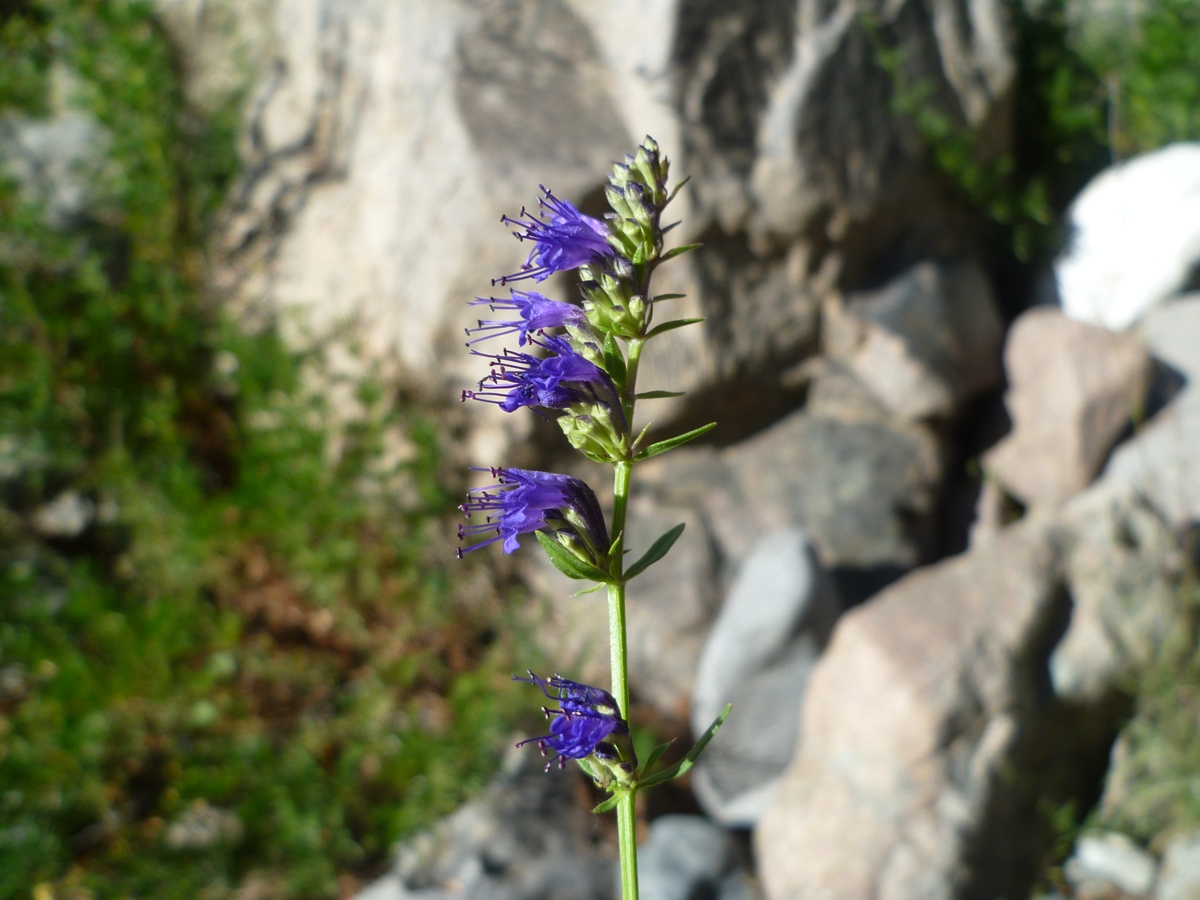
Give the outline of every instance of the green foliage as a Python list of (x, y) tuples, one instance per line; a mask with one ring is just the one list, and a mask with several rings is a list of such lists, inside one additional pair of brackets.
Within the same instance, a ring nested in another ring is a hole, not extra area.
[(1154, 149), (1170, 142), (1200, 139), (1200, 5), (1193, 0), (1156, 0), (1148, 6), (1136, 29), (1127, 34), (1126, 41), (1096, 51), (1095, 64), (1106, 76), (1113, 89), (1113, 141), (1115, 150), (1122, 156)]
[[(11, 181), (0, 182), (0, 897), (85, 896), (223, 897), (252, 882), (262, 897), (329, 897), (339, 892), (338, 873), (371, 870), (398, 836), (447, 811), (486, 777), (514, 715), (492, 686), (511, 669), (508, 646), (494, 637), (500, 601), (464, 597), (446, 571), (452, 554), (437, 546), (449, 501), (440, 472), (437, 434), (429, 423), (395, 408), (370, 376), (348, 386), (365, 414), (333, 434), (327, 402), (305, 391), (303, 372), (321, 359), (288, 351), (273, 331), (243, 334), (202, 294), (203, 237), (236, 172), (237, 97), (208, 122), (189, 111), (179, 90), (174, 55), (144, 2), (8, 3), (0, 13), (0, 115), (53, 115), (61, 102), (92, 113), (110, 137), (86, 217), (68, 232), (52, 227), (36, 199)], [(66, 493), (94, 512), (91, 524), (76, 537), (40, 538), (30, 526), (36, 511)], [(69, 72), (70, 97), (51, 97), (57, 71)], [(396, 442), (408, 447), (403, 463), (389, 463)]]
[(876, 62), (891, 76), (893, 85), (892, 107), (895, 113), (912, 121), (924, 141), (934, 166), (947, 175), (971, 204), (1005, 231), (1013, 256), (1028, 264), (1050, 256), (1062, 242), (1057, 220), (1078, 189), (1107, 162), (1102, 79), (1071, 45), (1063, 0), (1048, 0), (1033, 10), (1021, 0), (1013, 0), (1008, 5), (1015, 32), (1018, 73), (1014, 109), (1014, 152), (997, 158), (987, 156), (973, 133), (936, 102), (936, 86), (930, 81), (911, 81), (905, 76), (906, 48), (886, 46), (871, 19), (863, 19), (875, 48)]
[(932, 162), (950, 178), (970, 203), (1004, 229), (1015, 258), (1033, 264), (1057, 252), (1064, 236), (1058, 223), (1069, 202), (1093, 175), (1117, 158), (1154, 149), (1172, 141), (1200, 139), (1200, 5), (1193, 0), (1151, 0), (1132, 28), (1112, 28), (1100, 40), (1069, 23), (1065, 0), (1047, 0), (1038, 4), (1011, 0), (1008, 5), (1015, 32), (1018, 74), (1014, 111), (1014, 146), (1012, 154), (989, 160), (972, 133), (935, 102), (935, 85), (905, 79), (906, 48), (886, 46), (869, 19), (864, 20), (875, 46), (876, 60), (893, 78), (893, 110), (913, 122), (927, 146)]

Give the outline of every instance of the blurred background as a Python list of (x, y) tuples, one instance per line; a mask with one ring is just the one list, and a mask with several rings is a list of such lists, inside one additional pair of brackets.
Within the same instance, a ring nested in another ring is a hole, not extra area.
[[(689, 526), (669, 558), (630, 587), (633, 729), (640, 751), (673, 737), (677, 756), (729, 700), (736, 711), (688, 781), (639, 797), (645, 900), (832, 898), (1200, 898), (1200, 673), (1196, 528), (1200, 514), (1200, 168), (1200, 2), (1167, 0), (0, 0), (0, 897), (65, 898), (611, 898), (616, 835), (577, 771), (542, 775), (538, 754), (509, 748), (541, 727), (537, 693), (508, 680), (525, 669), (607, 684), (607, 612), (532, 553), (454, 556), (456, 509), (474, 466), (517, 465), (580, 474), (605, 498), (608, 474), (570, 457), (553, 422), (458, 401), (485, 366), (462, 348), (470, 301), (525, 258), (498, 218), (533, 203), (540, 183), (597, 216), (609, 167), (651, 133), (690, 184), (676, 202), (677, 240), (705, 245), (661, 270), (655, 288), (705, 324), (661, 338), (643, 363), (643, 385), (688, 395), (641, 404), (656, 436), (719, 421), (705, 441), (638, 469), (627, 542), (642, 546), (681, 520)], [(545, 293), (570, 299), (574, 283), (557, 276)]]

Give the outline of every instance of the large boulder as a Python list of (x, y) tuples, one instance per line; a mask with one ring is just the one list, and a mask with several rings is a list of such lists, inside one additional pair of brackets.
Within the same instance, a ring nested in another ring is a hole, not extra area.
[[(567, 0), (414, 0), (410, 2), (306, 0), (157, 0), (162, 20), (179, 47), (188, 96), (201, 110), (215, 110), (244, 87), (247, 95), (240, 145), (245, 164), (215, 240), (216, 284), (246, 314), (281, 315), (297, 341), (343, 328), (374, 359), (451, 397), (480, 375), (459, 344), (471, 314), (464, 301), (491, 290), (489, 279), (518, 267), (524, 252), (496, 219), (534, 201), (539, 182), (596, 213), (607, 168), (647, 132), (656, 135), (681, 175), (695, 176), (674, 212), (686, 225), (671, 238), (702, 237), (704, 250), (663, 270), (659, 290), (687, 293), (676, 314), (708, 316), (705, 327), (672, 333), (645, 362), (647, 387), (695, 391), (688, 399), (660, 403), (658, 425), (715, 412), (729, 427), (747, 435), (802, 402), (804, 386), (790, 369), (818, 351), (821, 304), (839, 285), (879, 275), (877, 261), (972, 252), (976, 236), (929, 167), (922, 141), (911, 118), (894, 113), (897, 98), (932, 87), (928, 102), (949, 124), (972, 133), (984, 158), (1005, 153), (1014, 65), (1002, 0), (874, 1), (864, 13), (857, 2), (625, 0), (596, 4)], [(475, 416), (469, 456), (488, 465), (529, 428), (527, 418)], [(550, 294), (567, 291), (567, 279), (547, 283)]]
[(798, 754), (754, 834), (767, 897), (802, 898), (947, 900), (986, 889), (987, 896), (1019, 896), (1031, 886), (1037, 859), (1053, 838), (1039, 814), (1039, 803), (1075, 797), (1100, 777), (1114, 729), (1113, 715), (1063, 703), (1047, 688), (1047, 661), (1070, 610), (1059, 572), (1058, 538), (1051, 522), (1035, 517), (965, 555), (915, 571), (842, 619), (808, 686)]

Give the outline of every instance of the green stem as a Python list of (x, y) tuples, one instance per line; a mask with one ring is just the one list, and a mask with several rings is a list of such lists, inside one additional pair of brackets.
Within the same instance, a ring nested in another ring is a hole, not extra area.
[[(610, 626), (611, 681), (613, 695), (617, 702), (621, 716), (628, 722), (630, 702), (628, 675), (628, 648), (625, 603), (625, 586), (623, 580), (623, 543), (633, 461), (622, 461), (615, 464), (613, 524), (613, 533), (620, 536), (615, 543), (611, 572), (615, 577), (608, 590)], [(637, 900), (638, 895), (634, 796), (632, 792), (623, 797), (617, 807), (618, 838), (621, 872), (622, 900)]]

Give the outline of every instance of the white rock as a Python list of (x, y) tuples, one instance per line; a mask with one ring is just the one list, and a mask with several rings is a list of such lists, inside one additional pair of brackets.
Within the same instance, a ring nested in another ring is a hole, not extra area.
[(1154, 884), (1157, 866), (1155, 859), (1126, 836), (1116, 831), (1084, 835), (1077, 841), (1074, 853), (1065, 866), (1064, 872), (1069, 882), (1077, 888), (1112, 886), (1127, 894), (1146, 895)]
[(1174, 840), (1169, 844), (1163, 857), (1163, 862), (1155, 892), (1155, 900), (1198, 900), (1200, 896), (1200, 834), (1192, 834)]
[(1069, 214), (1072, 235), (1067, 251), (1054, 264), (1063, 311), (1071, 318), (1116, 330), (1128, 328), (1149, 311), (1182, 289), (1194, 265), (1200, 260), (1200, 143), (1178, 143), (1138, 157), (1103, 172), (1086, 187), (1073, 204)]
[(44, 538), (76, 538), (84, 531), (95, 516), (96, 508), (93, 502), (74, 491), (66, 491), (47, 504), (36, 510), (31, 517), (31, 523), (35, 531)]

